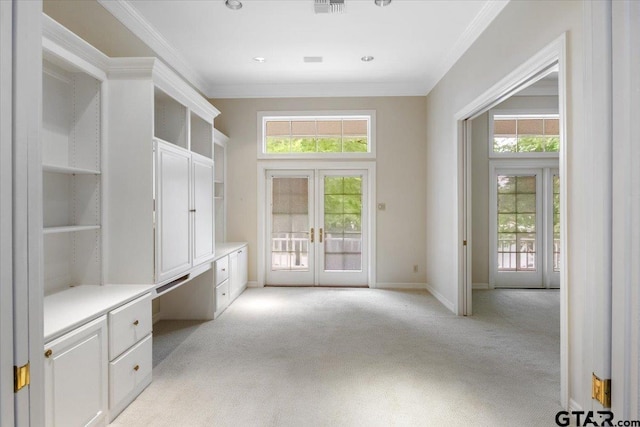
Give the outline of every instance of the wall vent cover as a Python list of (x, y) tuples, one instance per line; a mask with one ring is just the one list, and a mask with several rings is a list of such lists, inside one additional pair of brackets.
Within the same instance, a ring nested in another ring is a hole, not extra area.
[(341, 13), (345, 12), (345, 0), (314, 0), (314, 6), (316, 14)]

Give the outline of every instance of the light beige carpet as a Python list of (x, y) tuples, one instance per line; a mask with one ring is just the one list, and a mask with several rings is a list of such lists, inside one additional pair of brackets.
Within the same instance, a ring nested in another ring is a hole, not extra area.
[(154, 326), (154, 367), (152, 384), (114, 421), (113, 426), (508, 426), (553, 426), (555, 413), (559, 410), (559, 293), (552, 291), (507, 290), (474, 292), (474, 317), (455, 317), (427, 292), (356, 289), (266, 288), (246, 290), (218, 320), (207, 322), (163, 321)]

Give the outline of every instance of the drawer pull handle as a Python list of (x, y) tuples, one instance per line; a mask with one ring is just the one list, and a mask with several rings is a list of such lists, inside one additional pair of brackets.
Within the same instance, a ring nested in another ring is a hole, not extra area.
[(47, 349), (44, 354), (44, 355), (46, 358), (50, 358), (51, 357), (53, 353), (51, 349)]
[(134, 327), (135, 326), (139, 325), (139, 320), (135, 320), (133, 323)]
[(133, 369), (135, 370), (133, 371), (138, 371), (140, 367), (138, 366), (140, 365), (135, 365)]

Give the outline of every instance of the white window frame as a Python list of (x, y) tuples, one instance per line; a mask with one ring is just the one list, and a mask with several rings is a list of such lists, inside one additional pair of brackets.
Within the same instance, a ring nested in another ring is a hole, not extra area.
[(522, 116), (528, 118), (536, 118), (547, 117), (550, 115), (559, 115), (558, 109), (546, 108), (528, 109), (493, 109), (489, 110), (488, 143), (487, 147), (488, 151), (488, 157), (491, 159), (536, 159), (545, 158), (555, 159), (559, 158), (559, 152), (533, 152), (499, 153), (493, 151), (494, 139), (494, 116)]
[[(349, 160), (364, 159), (370, 160), (376, 157), (376, 110), (331, 110), (329, 111), (259, 111), (257, 114), (257, 158), (262, 160), (267, 159), (276, 159), (280, 160), (289, 159), (304, 159), (308, 160), (337, 159), (345, 159)], [(279, 119), (283, 120), (290, 119), (328, 120), (335, 119), (368, 119), (368, 151), (355, 153), (266, 153), (266, 121), (269, 119)]]

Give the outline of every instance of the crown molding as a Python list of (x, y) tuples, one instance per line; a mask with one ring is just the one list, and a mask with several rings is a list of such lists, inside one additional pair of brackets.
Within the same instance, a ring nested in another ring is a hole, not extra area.
[(106, 80), (106, 72), (109, 66), (110, 58), (69, 30), (48, 16), (44, 14), (42, 16), (42, 43), (45, 59), (67, 68), (71, 64), (92, 76), (100, 80)]
[(158, 60), (155, 58), (141, 57), (137, 58), (133, 57), (117, 57), (115, 58), (110, 58), (108, 73), (109, 78), (114, 80), (127, 79), (151, 79), (153, 75), (153, 71), (154, 65)]
[(99, 4), (108, 11), (135, 35), (151, 48), (158, 56), (202, 93), (206, 93), (207, 83), (201, 74), (197, 72), (169, 42), (142, 16), (128, 0), (97, 0)]
[(507, 5), (510, 0), (488, 0), (480, 11), (458, 39), (443, 61), (440, 64), (435, 73), (436, 78), (428, 89), (427, 93), (431, 91), (437, 84), (470, 47), (491, 23)]

